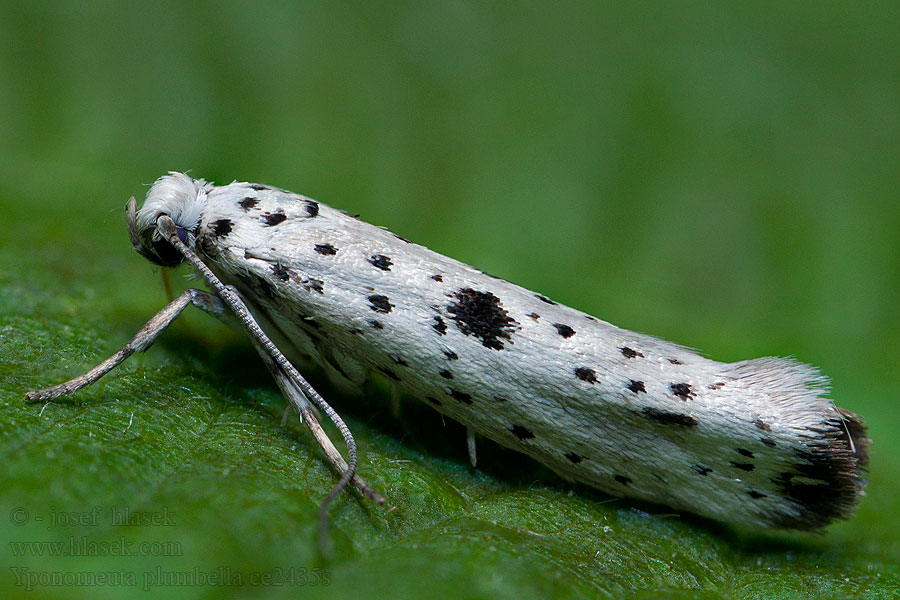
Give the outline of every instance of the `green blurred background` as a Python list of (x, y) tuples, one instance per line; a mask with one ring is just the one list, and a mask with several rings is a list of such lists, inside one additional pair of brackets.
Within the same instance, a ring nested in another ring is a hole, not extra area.
[[(0, 590), (6, 596), (105, 598), (147, 587), (161, 597), (213, 597), (240, 594), (385, 597), (896, 598), (900, 592), (900, 368), (900, 202), (900, 9), (896, 3), (795, 2), (715, 3), (248, 2), (138, 3), (0, 2), (0, 567)], [(112, 352), (167, 300), (155, 268), (130, 251), (121, 207), (169, 169), (216, 181), (253, 180), (304, 193), (435, 249), (619, 325), (692, 346), (721, 361), (790, 354), (824, 369), (839, 405), (864, 415), (873, 440), (869, 491), (856, 516), (819, 536), (732, 531), (708, 522), (607, 497), (560, 481), (531, 462), (483, 443), (478, 471), (467, 466), (462, 428), (407, 400), (395, 419), (384, 387), (376, 382), (362, 398), (346, 397), (311, 374), (361, 439), (361, 472), (388, 495), (392, 512), (344, 495), (331, 510), (336, 553), (325, 563), (315, 556), (316, 505), (334, 479), (300, 425), (279, 426), (283, 401), (241, 336), (199, 314), (178, 323), (149, 351), (73, 399), (43, 406), (23, 405), (22, 393), (75, 376)], [(147, 521), (176, 514), (171, 522), (113, 526), (109, 514), (124, 507)], [(108, 545), (118, 541), (133, 551), (128, 557)]]

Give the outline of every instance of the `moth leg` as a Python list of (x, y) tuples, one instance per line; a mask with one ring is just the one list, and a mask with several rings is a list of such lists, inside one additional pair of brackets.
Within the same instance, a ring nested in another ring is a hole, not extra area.
[(286, 406), (282, 414), (281, 424), (282, 428), (286, 426), (291, 413), (290, 411), (291, 407), (292, 406)]
[[(285, 397), (300, 415), (301, 421), (305, 423), (335, 470), (342, 476), (348, 469), (348, 465), (325, 432), (314, 414), (313, 407), (306, 396), (289, 375), (261, 344), (256, 338), (251, 336), (251, 340)], [(362, 494), (377, 504), (382, 506), (386, 500), (364, 480), (354, 473), (349, 483)], [(286, 424), (291, 406), (285, 409), (282, 418), (282, 425)], [(234, 286), (228, 285), (227, 289), (239, 297), (239, 292)]]
[(147, 350), (165, 329), (188, 305), (192, 304), (211, 314), (218, 316), (224, 313), (225, 308), (221, 300), (212, 294), (198, 289), (188, 289), (167, 305), (153, 317), (119, 350), (107, 359), (89, 371), (64, 383), (39, 390), (30, 391), (24, 396), (27, 402), (48, 400), (75, 393), (81, 389), (94, 383), (129, 357), (135, 352)]
[(473, 468), (477, 466), (476, 443), (476, 436), (474, 431), (468, 428), (466, 429), (467, 435), (467, 446), (470, 462)]
[[(344, 439), (348, 451), (347, 467), (333, 488), (323, 499), (320, 505), (320, 526), (319, 530), (320, 548), (323, 555), (327, 555), (330, 548), (327, 530), (327, 513), (329, 504), (349, 483), (355, 473), (358, 458), (355, 440), (347, 425), (340, 416), (303, 377), (258, 325), (240, 295), (227, 287), (212, 271), (180, 238), (174, 221), (167, 214), (157, 217), (156, 230), (193, 265), (244, 326), (246, 331), (265, 352), (302, 392), (304, 402), (312, 402), (322, 410), (334, 424)], [(133, 204), (129, 204), (129, 210), (133, 209)]]
[[(312, 407), (303, 393), (295, 384), (288, 374), (258, 346), (256, 347), (283, 393), (290, 403), (301, 414), (301, 419), (308, 427), (335, 470), (342, 475), (347, 471), (348, 465), (325, 432), (314, 415)], [(349, 483), (362, 494), (377, 504), (381, 505), (385, 504), (385, 499), (358, 475), (354, 474)]]

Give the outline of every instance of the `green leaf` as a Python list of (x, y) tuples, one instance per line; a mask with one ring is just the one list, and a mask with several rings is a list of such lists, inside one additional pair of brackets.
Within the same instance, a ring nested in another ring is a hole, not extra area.
[[(390, 500), (381, 508), (347, 492), (335, 502), (329, 516), (337, 550), (325, 563), (317, 557), (315, 530), (318, 502), (336, 479), (301, 424), (279, 425), (284, 402), (247, 342), (201, 315), (173, 327), (147, 354), (135, 357), (95, 385), (70, 398), (41, 405), (23, 403), (25, 390), (60, 382), (101, 361), (144, 320), (128, 306), (133, 285), (111, 284), (109, 295), (79, 276), (61, 283), (41, 271), (17, 281), (6, 275), (2, 295), (3, 413), (0, 428), (3, 475), (0, 509), (11, 517), (1, 525), (9, 569), (4, 582), (12, 592), (31, 582), (39, 590), (60, 573), (131, 577), (120, 585), (169, 589), (179, 580), (213, 582), (215, 577), (250, 585), (264, 577), (284, 583), (274, 590), (327, 588), (329, 595), (363, 594), (372, 589), (392, 589), (396, 597), (420, 597), (434, 592), (453, 597), (619, 597), (633, 590), (690, 598), (789, 598), (819, 593), (850, 597), (865, 590), (869, 597), (889, 597), (898, 590), (896, 568), (879, 547), (859, 535), (880, 520), (867, 502), (861, 515), (820, 537), (801, 534), (736, 533), (711, 523), (572, 487), (525, 458), (483, 441), (478, 471), (467, 466), (464, 429), (409, 399), (394, 418), (383, 385), (370, 386), (363, 398), (343, 397), (314, 375), (314, 381), (347, 419), (361, 446), (361, 473)], [(120, 258), (103, 256), (99, 249), (64, 259), (81, 272), (123, 269)], [(873, 492), (877, 497), (888, 493), (891, 485), (875, 465)], [(22, 258), (7, 249), (1, 257), (7, 269)], [(118, 525), (130, 515), (138, 524)]]

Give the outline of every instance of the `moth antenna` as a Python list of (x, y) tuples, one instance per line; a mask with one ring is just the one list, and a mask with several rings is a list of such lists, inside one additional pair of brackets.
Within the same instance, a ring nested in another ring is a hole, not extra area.
[(474, 468), (477, 467), (477, 458), (476, 439), (476, 435), (474, 431), (470, 428), (466, 428), (467, 438), (467, 448), (471, 466)]
[[(301, 420), (305, 423), (335, 469), (342, 474), (347, 474), (347, 464), (342, 457), (324, 431), (313, 413), (313, 408), (293, 380), (265, 351), (259, 344), (255, 343), (257, 349), (285, 396), (294, 407), (300, 412)], [(322, 502), (318, 519), (318, 536), (320, 553), (325, 556), (331, 553), (331, 541), (328, 530), (327, 506), (331, 499)], [(350, 484), (365, 496), (377, 504), (382, 506), (386, 500), (359, 476), (354, 474), (350, 480)], [(331, 492), (336, 496), (341, 490), (336, 486)]]

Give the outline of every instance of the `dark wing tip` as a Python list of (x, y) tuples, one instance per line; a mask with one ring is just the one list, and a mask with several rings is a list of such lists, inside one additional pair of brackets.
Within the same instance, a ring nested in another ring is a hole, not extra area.
[(865, 474), (868, 464), (868, 447), (870, 440), (866, 437), (866, 427), (860, 417), (852, 412), (837, 408), (835, 416), (824, 421), (823, 428), (814, 432), (816, 437), (811, 437), (807, 449), (796, 453), (799, 461), (772, 481), (793, 505), (793, 512), (776, 515), (774, 525), (781, 528), (811, 530), (822, 528), (835, 520), (850, 517), (858, 504), (866, 486)]

